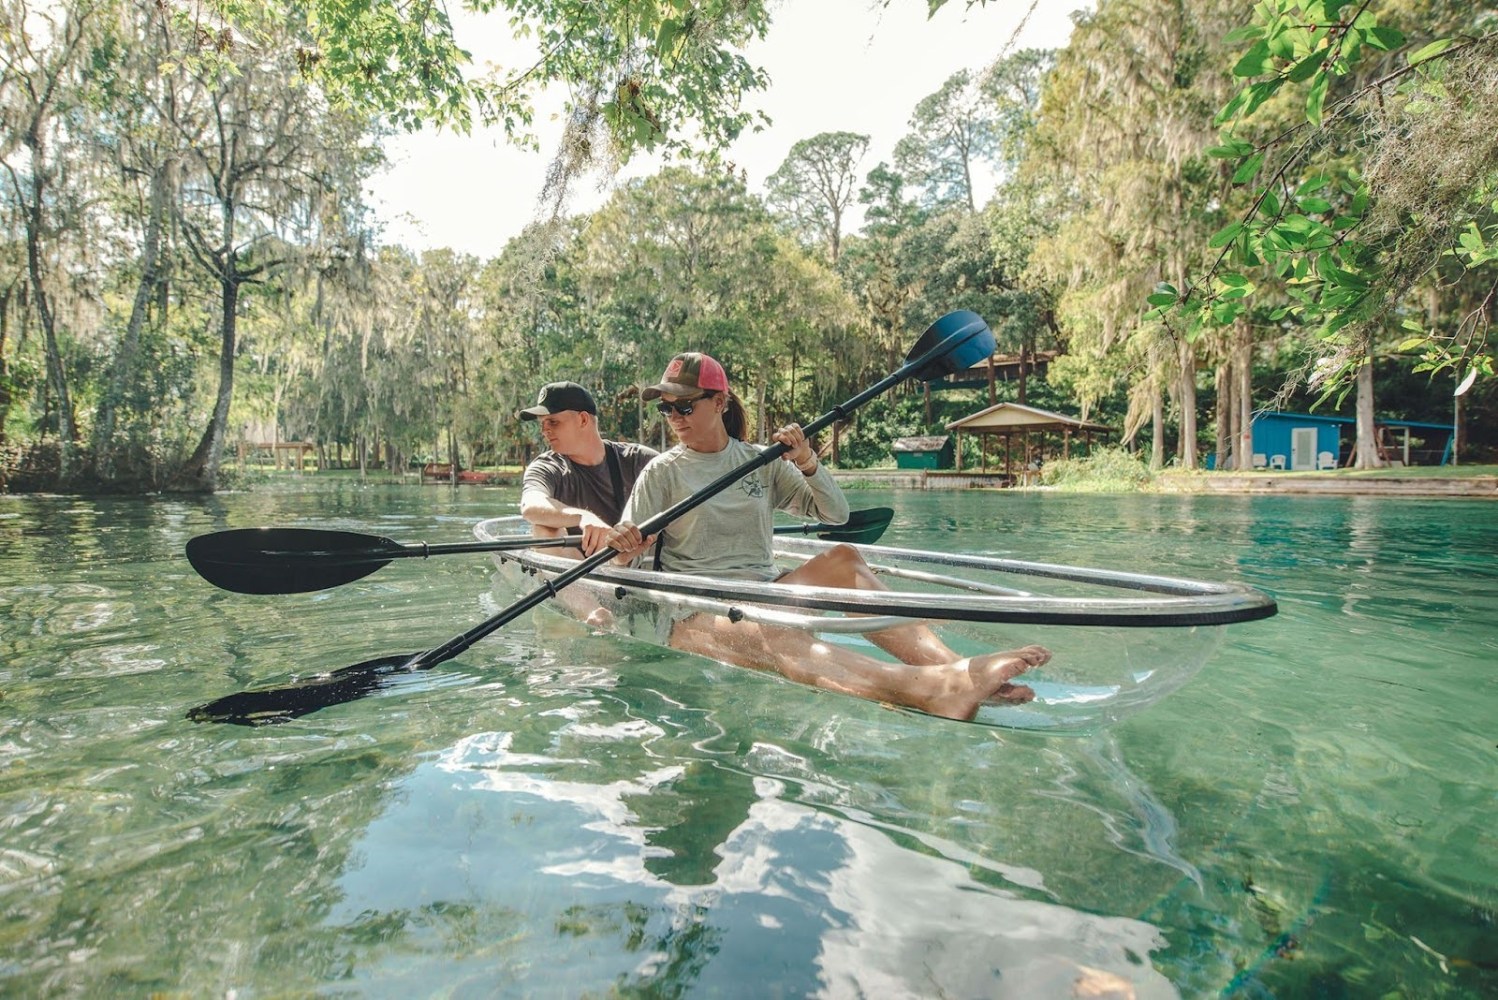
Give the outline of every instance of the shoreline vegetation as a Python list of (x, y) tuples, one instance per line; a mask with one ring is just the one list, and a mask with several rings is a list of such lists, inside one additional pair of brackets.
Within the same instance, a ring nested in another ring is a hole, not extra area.
[[(1498, 499), (1498, 464), (1478, 463), (1462, 465), (1338, 469), (1321, 471), (1164, 469), (1154, 471), (1122, 449), (1103, 449), (1089, 458), (1054, 461), (1015, 486), (1001, 486), (998, 471), (901, 469), (891, 466), (831, 470), (843, 489), (977, 489), (992, 492), (1122, 493), (1285, 494), (1337, 496), (1461, 497)], [(362, 473), (357, 469), (318, 470), (226, 465), (222, 489), (251, 491), (280, 482), (355, 480), (422, 486), (454, 488), (448, 480), (435, 480), (414, 469), (395, 476), (380, 468)], [(523, 470), (522, 466), (502, 465), (472, 471), (481, 475), (460, 481), (457, 486), (519, 487)], [(2, 495), (23, 496), (29, 492), (15, 492)]]

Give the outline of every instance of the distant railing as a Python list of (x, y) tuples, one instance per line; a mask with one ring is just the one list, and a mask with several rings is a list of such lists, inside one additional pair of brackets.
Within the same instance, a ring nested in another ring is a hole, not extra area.
[(286, 468), (300, 472), (304, 468), (306, 456), (316, 452), (315, 444), (301, 441), (289, 442), (256, 442), (240, 441), (237, 445), (238, 460), (242, 466), (252, 461), (259, 461), (259, 452), (267, 452), (276, 469)]

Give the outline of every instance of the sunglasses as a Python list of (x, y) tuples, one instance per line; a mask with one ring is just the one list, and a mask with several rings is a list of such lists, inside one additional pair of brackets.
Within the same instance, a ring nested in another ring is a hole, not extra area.
[(695, 404), (707, 398), (703, 395), (689, 400), (679, 400), (675, 402), (660, 400), (656, 406), (657, 411), (664, 415), (668, 415), (673, 411), (681, 417), (690, 417), (694, 411)]

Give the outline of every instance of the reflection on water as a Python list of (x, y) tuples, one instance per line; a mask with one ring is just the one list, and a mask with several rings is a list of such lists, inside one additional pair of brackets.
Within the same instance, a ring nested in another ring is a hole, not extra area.
[(688, 995), (1069, 996), (1079, 978), (1103, 996), (1486, 996), (1498, 989), (1494, 720), (1498, 709), (1498, 507), (1480, 502), (859, 493), (856, 504), (896, 508), (886, 543), (1245, 581), (1276, 594), (1280, 617), (1234, 628), (1198, 674), (1174, 695), (1097, 738), (1058, 738), (938, 722), (588, 631), (545, 611), (512, 623), (442, 668), (285, 725), (255, 730), (187, 722), (185, 709), (233, 691), (289, 683), (374, 657), (430, 648), (493, 613), (489, 563), (477, 557), (405, 560), (340, 590), (287, 597), (230, 596), (203, 585), (180, 558), (185, 540), (204, 531), (269, 524), (360, 529), (406, 541), (463, 541), (473, 520), (514, 509), (514, 491), (339, 485), (184, 501), (0, 497), (0, 993), (8, 995)]
[(327, 920), (344, 926), (401, 925), (407, 949), (360, 971), (362, 978), (416, 986), (434, 974), (451, 975), (451, 956), (441, 949), (416, 962), (405, 951), (430, 932), (423, 924), (434, 911), (474, 911), (483, 899), (501, 895), (510, 902), (504, 922), (532, 929), (522, 954), (467, 961), (460, 980), (465, 988), (575, 996), (599, 982), (615, 981), (627, 992), (691, 992), (764, 995), (1065, 996), (1075, 980), (1132, 984), (1137, 996), (1176, 996), (1168, 981), (1148, 965), (1148, 956), (1164, 944), (1157, 929), (1139, 920), (1086, 914), (1050, 900), (1039, 872), (1021, 872), (1022, 884), (1008, 887), (1001, 866), (987, 866), (993, 885), (977, 881), (971, 868), (984, 860), (930, 835), (912, 852), (863, 814), (853, 818), (795, 801), (787, 782), (698, 761), (617, 777), (613, 766), (590, 781), (559, 777), (593, 769), (589, 762), (666, 735), (655, 726), (636, 724), (610, 728), (579, 720), (561, 726), (552, 745), (574, 738), (589, 752), (561, 757), (518, 751), (513, 733), (484, 733), (465, 738), (402, 781), (386, 812), (369, 824), (355, 851), (420, 873), (396, 882), (382, 871), (354, 868), (338, 880), (343, 899)]

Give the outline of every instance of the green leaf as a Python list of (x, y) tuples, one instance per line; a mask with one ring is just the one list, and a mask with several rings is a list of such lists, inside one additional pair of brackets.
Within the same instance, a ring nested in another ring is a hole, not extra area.
[(1301, 60), (1285, 75), (1293, 83), (1302, 83), (1314, 76), (1326, 60), (1324, 53), (1318, 51), (1312, 53)]
[(1332, 206), (1330, 202), (1322, 198), (1309, 197), (1298, 200), (1298, 204), (1302, 211), (1309, 213), (1314, 213), (1318, 214), (1330, 211)]
[(1236, 28), (1223, 37), (1222, 42), (1228, 46), (1235, 46), (1263, 38), (1265, 29), (1260, 25), (1250, 24)]
[(671, 19), (664, 19), (661, 24), (656, 39), (656, 52), (664, 57), (672, 54), (678, 38), (683, 34), (681, 22)]
[(1323, 107), (1329, 80), (1329, 74), (1321, 74), (1315, 78), (1309, 87), (1306, 104), (1306, 118), (1314, 125), (1319, 127), (1322, 121)]
[(1218, 127), (1235, 116), (1246, 104), (1248, 97), (1248, 89), (1246, 88), (1237, 93), (1213, 118), (1213, 126)]
[(1407, 339), (1399, 344), (1395, 349), (1397, 353), (1402, 353), (1407, 352), (1421, 346), (1426, 343), (1427, 338), (1422, 336)]
[(1238, 236), (1244, 228), (1243, 222), (1233, 222), (1212, 236), (1209, 242), (1209, 248), (1219, 248), (1225, 246)]
[(1273, 72), (1275, 67), (1275, 61), (1270, 49), (1268, 41), (1262, 39), (1250, 48), (1233, 68), (1233, 75), (1239, 77), (1251, 77)]
[(1266, 217), (1272, 219), (1277, 217), (1281, 211), (1281, 204), (1277, 196), (1273, 190), (1267, 190), (1263, 192), (1261, 204), (1261, 214)]
[(1246, 140), (1229, 137), (1224, 140), (1222, 145), (1212, 147), (1207, 150), (1207, 155), (1217, 158), (1229, 159), (1240, 157), (1252, 152), (1255, 148), (1254, 144)]
[(1331, 177), (1326, 174), (1317, 174), (1307, 179), (1296, 189), (1295, 196), (1299, 198), (1314, 193), (1323, 189), (1331, 183)]
[(1264, 154), (1260, 153), (1250, 158), (1240, 165), (1233, 176), (1231, 184), (1237, 185), (1246, 183), (1256, 175), (1264, 159)]
[(1405, 44), (1405, 37), (1401, 32), (1393, 28), (1383, 27), (1368, 28), (1364, 33), (1367, 42), (1371, 47), (1388, 51), (1398, 48)]
[[(1276, 78), (1251, 85), (1246, 92), (1246, 100), (1243, 112), (1245, 116), (1250, 114), (1276, 93), (1285, 80), (1281, 76)], [(1323, 75), (1317, 79), (1323, 80), (1327, 78)]]
[(1411, 66), (1420, 64), (1446, 51), (1454, 43), (1454, 39), (1448, 38), (1434, 41), (1424, 46), (1409, 57), (1408, 62)]
[(1469, 390), (1474, 383), (1478, 374), (1478, 369), (1474, 367), (1469, 370), (1467, 374), (1458, 387), (1454, 390), (1454, 396), (1462, 396)]

